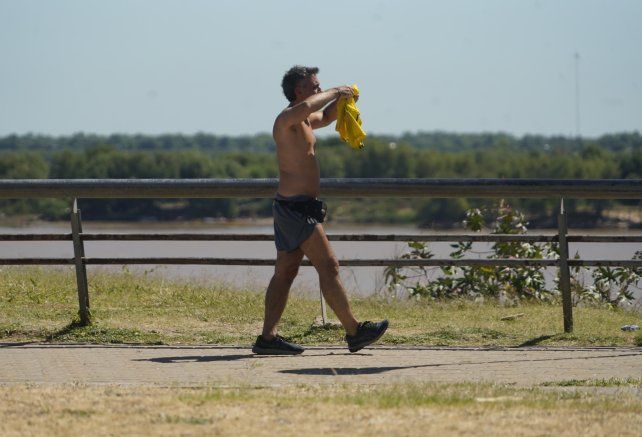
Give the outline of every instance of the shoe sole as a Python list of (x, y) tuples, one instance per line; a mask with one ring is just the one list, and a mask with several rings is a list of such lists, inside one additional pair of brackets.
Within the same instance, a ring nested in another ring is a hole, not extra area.
[(270, 348), (262, 348), (254, 346), (252, 349), (252, 352), (258, 355), (298, 355), (304, 352), (304, 350), (300, 351), (290, 351), (278, 349)]
[(384, 328), (379, 334), (378, 336), (373, 339), (369, 340), (351, 348), (349, 348), (349, 353), (354, 353), (375, 342), (383, 336), (383, 335), (387, 330), (389, 323), (386, 321)]

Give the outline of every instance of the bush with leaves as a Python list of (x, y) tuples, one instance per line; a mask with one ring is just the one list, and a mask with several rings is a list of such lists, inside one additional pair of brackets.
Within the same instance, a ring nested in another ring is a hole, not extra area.
[[(590, 274), (592, 284), (587, 284), (585, 279), (588, 275), (585, 274), (590, 270), (580, 266), (572, 268), (571, 283), (571, 288), (575, 304), (586, 302), (591, 303), (598, 302), (613, 307), (628, 305), (632, 305), (635, 301), (634, 290), (642, 291), (642, 268), (634, 267), (608, 267), (608, 266), (593, 268)], [(633, 260), (642, 260), (642, 250), (634, 252)], [(577, 253), (574, 258), (580, 258)]]
[[(552, 301), (559, 297), (559, 276), (555, 281), (555, 287), (547, 289), (544, 273), (545, 267), (528, 265), (514, 267), (496, 266), (397, 267), (389, 266), (385, 271), (385, 278), (389, 292), (396, 298), (404, 292), (415, 298), (446, 299), (459, 297), (470, 298), (495, 298), (505, 302), (516, 302), (520, 300)], [(581, 271), (587, 269), (573, 268), (571, 284), (575, 302), (596, 302), (614, 305), (632, 302), (634, 298), (632, 288), (637, 287), (642, 280), (642, 269), (627, 267), (610, 268), (605, 266), (592, 270), (593, 285), (588, 286), (583, 281)], [(473, 251), (473, 242), (452, 243), (451, 259), (462, 259), (469, 255), (487, 254), (489, 259), (559, 259), (559, 248), (557, 243), (536, 243), (521, 241), (495, 242), (487, 252)], [(482, 232), (488, 217), (494, 217), (490, 233), (499, 234), (526, 235), (528, 224), (523, 214), (501, 199), (497, 207), (468, 210), (463, 221), (464, 228), (469, 231)], [(409, 252), (402, 255), (401, 259), (430, 259), (434, 257), (427, 244), (422, 242), (409, 242)], [(633, 259), (642, 259), (642, 251), (638, 251)]]

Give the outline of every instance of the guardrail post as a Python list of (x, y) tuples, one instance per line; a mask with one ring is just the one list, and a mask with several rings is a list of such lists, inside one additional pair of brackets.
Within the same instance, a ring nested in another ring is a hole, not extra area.
[(561, 197), (560, 208), (560, 212), (558, 216), (558, 225), (559, 233), (558, 237), (559, 243), (559, 272), (560, 278), (559, 283), (562, 296), (564, 324), (564, 331), (568, 333), (573, 332), (573, 325), (572, 302), (570, 286), (570, 272), (568, 263), (569, 253), (567, 238), (567, 219), (564, 207), (564, 199)]
[(79, 304), (79, 310), (80, 324), (84, 326), (91, 324), (91, 319), (88, 290), (88, 285), (86, 271), (86, 267), (84, 263), (84, 245), (80, 234), (82, 233), (81, 212), (77, 206), (77, 199), (74, 197), (71, 214), (71, 224), (76, 276)]
[(320, 299), (321, 309), (322, 321), (323, 325), (327, 325), (327, 314), (326, 303), (325, 299), (321, 290), (320, 291)]

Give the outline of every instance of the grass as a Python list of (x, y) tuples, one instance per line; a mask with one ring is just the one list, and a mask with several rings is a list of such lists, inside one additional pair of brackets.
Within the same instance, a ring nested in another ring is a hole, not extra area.
[[(442, 384), (430, 383), (260, 386), (236, 386), (166, 387), (68, 384), (0, 384), (0, 435), (73, 435), (77, 434), (176, 435), (250, 435), (365, 434), (412, 435), (471, 434), (508, 435), (636, 435), (642, 425), (641, 378), (576, 380), (548, 382), (532, 387), (520, 387), (507, 384), (475, 383)], [(107, 273), (92, 269), (89, 278), (93, 325), (84, 327), (75, 322), (77, 303), (74, 272), (70, 269), (14, 268), (0, 270), (0, 342), (36, 341), (62, 343), (222, 344), (227, 345), (250, 344), (262, 326), (263, 294), (257, 290), (239, 290), (220, 284), (177, 282), (123, 272)], [(622, 324), (641, 324), (641, 313), (603, 308), (575, 308), (575, 333), (562, 333), (562, 311), (560, 305), (528, 304), (512, 307), (468, 302), (390, 301), (380, 297), (351, 300), (355, 314), (361, 319), (391, 319), (391, 328), (381, 342), (391, 344), (458, 346), (568, 345), (573, 346), (609, 345), (626, 346), (642, 345), (640, 333), (620, 331)], [(292, 295), (280, 328), (284, 335), (304, 344), (343, 344), (343, 330), (335, 325), (315, 326), (311, 323), (319, 314), (318, 300)], [(523, 312), (525, 316), (505, 321), (501, 318)]]
[[(190, 282), (178, 282), (132, 274), (125, 270), (119, 274), (96, 270), (89, 272), (90, 296), (93, 324), (84, 328), (74, 322), (77, 311), (77, 300), (74, 272), (70, 269), (32, 268), (5, 268), (0, 270), (0, 341), (9, 342), (32, 341), (52, 342), (174, 344), (209, 344), (246, 345), (251, 343), (261, 328), (263, 315), (263, 293), (259, 290), (237, 290), (223, 284), (201, 284)], [(354, 312), (360, 320), (390, 319), (392, 325), (381, 343), (444, 346), (529, 346), (542, 345), (593, 346), (642, 346), (642, 335), (638, 332), (622, 332), (619, 327), (626, 324), (642, 324), (642, 313), (631, 311), (596, 307), (575, 308), (574, 313), (575, 331), (571, 334), (563, 334), (561, 306), (533, 303), (512, 307), (503, 307), (492, 303), (479, 304), (467, 301), (439, 302), (407, 300), (389, 302), (383, 297), (351, 299)], [(292, 295), (280, 326), (281, 334), (303, 344), (343, 344), (343, 330), (333, 326), (313, 326), (312, 322), (319, 314), (319, 301)], [(513, 320), (500, 320), (516, 313), (526, 314)]]
[(546, 382), (540, 385), (545, 386), (578, 387), (611, 387), (630, 386), (642, 388), (642, 377), (634, 378), (630, 377), (628, 378), (615, 378), (601, 379), (579, 380), (573, 379), (569, 380)]
[(635, 435), (642, 424), (642, 406), (636, 394), (629, 390), (604, 392), (597, 388), (587, 391), (572, 391), (552, 388), (517, 388), (507, 385), (485, 384), (424, 384), (304, 386), (268, 387), (201, 387), (195, 388), (62, 385), (18, 385), (0, 386), (0, 433), (4, 435), (23, 434), (59, 434), (72, 435), (90, 432), (94, 434), (173, 435), (186, 434), (245, 435), (371, 434), (378, 433), (401, 435), (474, 434), (496, 435)]

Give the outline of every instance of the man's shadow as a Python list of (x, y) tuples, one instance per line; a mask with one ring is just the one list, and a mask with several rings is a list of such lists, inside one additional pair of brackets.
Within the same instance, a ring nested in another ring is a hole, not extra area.
[[(471, 362), (449, 363), (435, 363), (419, 365), (399, 366), (359, 367), (318, 367), (294, 369), (278, 370), (279, 373), (301, 375), (337, 376), (342, 375), (361, 375), (378, 374), (396, 370), (419, 368), (498, 364), (508, 364), (524, 362), (546, 362), (576, 360), (587, 360), (607, 358), (614, 358), (632, 356), (642, 356), (642, 352), (626, 352), (606, 355), (578, 357), (538, 358), (510, 360), (495, 360)], [(285, 355), (270, 355), (238, 354), (236, 355), (206, 355), (161, 357), (137, 359), (131, 361), (163, 363), (167, 364), (209, 362), (228, 362), (249, 359), (283, 358)], [(309, 354), (296, 356), (300, 358), (335, 355), (340, 355), (332, 353), (328, 354)]]
[(476, 362), (446, 363), (436, 363), (420, 365), (398, 366), (366, 367), (361, 368), (351, 367), (339, 367), (309, 368), (282, 370), (277, 371), (280, 373), (302, 375), (332, 376), (351, 375), (361, 375), (378, 374), (390, 371), (407, 369), (420, 368), (457, 366), (476, 365), (499, 364), (508, 364), (524, 362), (544, 362), (559, 361), (578, 360), (582, 359), (586, 360), (606, 358), (614, 358), (632, 356), (642, 356), (642, 352), (634, 352), (630, 353), (625, 353), (606, 355), (582, 357), (537, 358), (533, 359), (501, 360), (482, 361)]

